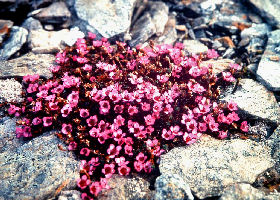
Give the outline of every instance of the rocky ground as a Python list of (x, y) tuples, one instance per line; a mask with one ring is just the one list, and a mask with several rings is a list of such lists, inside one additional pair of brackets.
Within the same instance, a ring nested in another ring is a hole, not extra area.
[[(280, 200), (280, 107), (280, 2), (276, 0), (166, 0), (159, 1), (145, 0), (67, 0), (63, 1), (41, 0), (0, 0), (0, 102), (21, 102), (21, 85), (19, 77), (29, 74), (39, 74), (43, 77), (50, 77), (49, 66), (53, 64), (55, 53), (66, 46), (72, 46), (77, 39), (89, 31), (108, 38), (112, 41), (119, 40), (128, 42), (132, 46), (139, 44), (147, 45), (150, 40), (160, 43), (182, 42), (187, 52), (196, 53), (205, 52), (209, 48), (217, 49), (222, 58), (212, 63), (217, 73), (224, 69), (231, 61), (243, 65), (247, 71), (236, 87), (232, 87), (222, 93), (221, 99), (227, 101), (234, 100), (240, 109), (240, 115), (250, 123), (250, 132), (245, 135), (237, 135), (227, 140), (218, 140), (205, 135), (197, 144), (176, 148), (162, 156), (159, 167), (160, 174), (151, 178), (143, 177), (122, 177), (116, 176), (110, 180), (111, 189), (102, 193), (98, 199), (219, 199), (223, 200), (250, 199)], [(80, 199), (80, 192), (76, 190), (76, 180), (79, 176), (79, 162), (71, 152), (60, 150), (67, 148), (53, 133), (46, 133), (30, 141), (23, 141), (15, 137), (16, 119), (7, 117), (4, 107), (1, 103), (0, 115), (0, 199), (41, 199), (76, 200)]]

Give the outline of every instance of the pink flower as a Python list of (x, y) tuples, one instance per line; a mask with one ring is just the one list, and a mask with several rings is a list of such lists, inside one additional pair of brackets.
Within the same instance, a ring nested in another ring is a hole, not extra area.
[(240, 129), (244, 132), (248, 132), (249, 128), (248, 123), (247, 125), (247, 121), (243, 121), (241, 124)]
[(87, 118), (89, 116), (89, 112), (88, 109), (80, 109), (80, 117), (85, 118)]
[(96, 196), (97, 197), (99, 193), (100, 193), (102, 189), (99, 182), (93, 182), (89, 187), (89, 189), (90, 193)]
[(105, 100), (103, 101), (101, 101), (99, 102), (100, 108), (99, 107), (100, 114), (104, 114), (105, 115), (109, 113), (110, 107), (109, 101)]
[(161, 135), (163, 139), (167, 140), (171, 140), (174, 139), (175, 136), (174, 136), (170, 130), (168, 131), (165, 129), (162, 130), (162, 135)]
[(107, 148), (107, 153), (108, 153), (110, 158), (114, 158), (115, 156), (119, 155), (119, 153), (122, 148), (121, 146), (114, 147), (116, 146), (114, 144), (110, 144), (108, 150)]
[(63, 117), (67, 117), (70, 113), (72, 111), (72, 107), (68, 104), (66, 104), (66, 106), (65, 104), (61, 110), (62, 116)]
[(119, 114), (123, 113), (124, 105), (116, 105), (114, 108), (115, 113), (121, 113)]
[(71, 124), (67, 124), (63, 123), (62, 125), (62, 129), (61, 132), (66, 135), (67, 135), (67, 134), (72, 132), (72, 125)]
[(82, 178), (78, 179), (77, 183), (78, 187), (82, 189), (83, 191), (89, 184), (90, 186), (91, 180), (87, 179), (87, 176), (85, 175), (83, 175)]
[(47, 127), (52, 125), (52, 122), (53, 118), (51, 117), (43, 117), (43, 126)]
[(169, 104), (167, 104), (165, 108), (163, 110), (164, 113), (167, 114), (167, 115), (172, 113), (173, 111), (173, 109), (171, 105)]
[(139, 172), (143, 169), (144, 165), (144, 163), (137, 161), (135, 161), (134, 164), (134, 169), (138, 172)]
[(96, 126), (98, 121), (97, 115), (95, 115), (90, 117), (86, 120), (86, 121), (89, 127)]
[(94, 47), (98, 47), (102, 46), (102, 41), (96, 40), (98, 41), (93, 41), (92, 44)]
[(94, 39), (96, 38), (96, 34), (89, 32), (88, 33), (88, 37), (93, 40)]
[(208, 49), (207, 53), (207, 57), (211, 59), (214, 58), (218, 58), (219, 56), (217, 52), (213, 49)]
[(195, 78), (201, 75), (201, 70), (197, 67), (199, 66), (192, 66), (189, 71), (189, 74), (193, 77)]
[(229, 67), (236, 70), (241, 70), (242, 67), (238, 64), (232, 63), (231, 64), (230, 62)]
[(83, 70), (88, 71), (92, 71), (92, 66), (88, 64), (85, 64), (84, 67), (82, 67)]
[(61, 67), (58, 65), (54, 66), (50, 66), (49, 68), (52, 73), (57, 73), (60, 69)]
[(230, 72), (222, 72), (222, 76), (225, 81), (230, 82), (234, 82), (236, 80), (232, 75)]
[(159, 82), (164, 83), (168, 81), (169, 77), (165, 75), (157, 75), (157, 80), (158, 78)]
[(70, 150), (75, 150), (77, 147), (77, 143), (73, 141), (72, 141), (69, 143), (68, 150), (72, 151)]
[(124, 150), (125, 148), (125, 154), (130, 155), (128, 156), (132, 156), (133, 155), (133, 151), (132, 153), (133, 149), (131, 145), (125, 145)]
[(123, 165), (118, 168), (119, 175), (125, 176), (129, 174), (130, 172), (130, 168), (125, 165)]
[(38, 111), (42, 110), (42, 102), (40, 101), (38, 102), (36, 102), (34, 107), (33, 108), (34, 112), (38, 112)]
[(145, 102), (143, 103), (141, 103), (141, 107), (143, 111), (149, 111), (150, 109), (150, 104), (149, 104)]
[(33, 126), (34, 125), (38, 125), (42, 123), (42, 119), (38, 117), (35, 117), (32, 121)]
[(214, 122), (210, 122), (208, 125), (210, 130), (214, 132), (217, 131), (218, 131), (219, 124)]
[(149, 62), (149, 57), (147, 56), (141, 56), (139, 59), (139, 63), (143, 64), (144, 65), (148, 64), (150, 61)]
[(87, 148), (82, 148), (80, 151), (80, 155), (82, 155), (89, 156), (90, 152), (91, 151)]
[(138, 113), (138, 110), (136, 106), (131, 106), (131, 104), (128, 108), (128, 114), (132, 116), (133, 115)]
[(29, 84), (28, 88), (27, 89), (28, 94), (29, 93), (33, 93), (37, 91), (38, 87), (38, 84), (36, 83), (34, 84)]
[(8, 110), (8, 112), (10, 115), (15, 114), (18, 110), (19, 112), (20, 108), (15, 106), (16, 105), (13, 105), (11, 104)]
[(114, 119), (114, 123), (118, 126), (117, 127), (123, 126), (125, 123), (124, 124), (125, 120), (121, 115), (119, 115)]
[(234, 111), (238, 110), (237, 105), (235, 102), (231, 101), (229, 101), (227, 107), (230, 111)]
[(141, 152), (136, 156), (136, 160), (139, 162), (144, 163), (147, 158), (147, 156), (144, 156), (146, 155)]
[(115, 174), (115, 168), (114, 170), (115, 166), (114, 164), (105, 164), (103, 169), (102, 170), (103, 175), (104, 174), (106, 178), (110, 178), (111, 177), (114, 172)]
[(180, 131), (180, 127), (176, 125), (177, 126), (171, 126), (170, 129), (171, 133), (175, 136), (183, 135), (183, 132)]
[(121, 156), (123, 157), (115, 158), (116, 163), (120, 166), (126, 165), (129, 164), (129, 161), (127, 161), (126, 162), (125, 157)]
[(147, 126), (154, 125), (156, 119), (151, 115), (146, 115), (148, 116), (144, 116), (145, 122), (145, 123)]
[(223, 139), (227, 137), (228, 136), (227, 131), (219, 131), (219, 133), (218, 137), (221, 139)]
[(144, 165), (144, 170), (146, 173), (150, 173), (152, 170), (152, 163), (149, 161), (147, 161)]
[(49, 108), (52, 110), (58, 110), (59, 108), (58, 104), (57, 106), (58, 102), (49, 102)]
[(227, 117), (223, 114), (225, 113), (220, 113), (217, 118), (217, 121), (220, 123), (227, 123)]
[(203, 132), (205, 132), (207, 129), (206, 123), (199, 123), (198, 126), (198, 131)]
[(162, 109), (162, 104), (158, 102), (159, 103), (155, 103), (153, 106), (153, 111), (156, 113), (160, 112)]

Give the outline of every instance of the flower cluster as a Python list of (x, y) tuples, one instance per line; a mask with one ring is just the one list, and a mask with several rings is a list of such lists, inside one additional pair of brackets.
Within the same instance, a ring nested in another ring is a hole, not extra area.
[(21, 106), (11, 105), (8, 111), (11, 115), (19, 116), (24, 115), (16, 130), (17, 137), (34, 137), (45, 131), (53, 129), (59, 129), (58, 136), (66, 142), (68, 149), (76, 152), (81, 157), (81, 164), (80, 168), (81, 176), (77, 183), (79, 187), (83, 192), (82, 199), (91, 199), (104, 189), (108, 189), (107, 181), (114, 173), (125, 176), (133, 172), (144, 173), (150, 173), (158, 163), (157, 157), (175, 146), (191, 144), (198, 140), (202, 134), (208, 134), (223, 139), (235, 131), (241, 130), (247, 133), (248, 127), (246, 120), (242, 122), (236, 112), (238, 108), (235, 102), (224, 103), (218, 101), (221, 86), (225, 86), (234, 81), (241, 68), (238, 64), (230, 64), (230, 70), (217, 76), (212, 73), (212, 66), (200, 66), (201, 61), (218, 58), (218, 53), (210, 49), (207, 54), (195, 55), (186, 55), (183, 50), (183, 46), (179, 43), (174, 46), (168, 45), (155, 45), (151, 43), (149, 47), (141, 48), (142, 47), (131, 48), (124, 43), (118, 42), (113, 46), (104, 38), (96, 40), (95, 35), (90, 33), (87, 39), (78, 39), (74, 47), (69, 47), (55, 56), (57, 65), (49, 67), (54, 76), (47, 80), (40, 79), (36, 74), (23, 77), (23, 84), (26, 89), (24, 94), (26, 101)]

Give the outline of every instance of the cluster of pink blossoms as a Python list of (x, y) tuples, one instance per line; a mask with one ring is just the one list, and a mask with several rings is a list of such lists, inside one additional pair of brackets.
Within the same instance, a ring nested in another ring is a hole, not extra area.
[(107, 181), (114, 174), (125, 176), (133, 172), (144, 173), (149, 173), (158, 165), (157, 158), (162, 154), (177, 145), (191, 144), (198, 140), (202, 134), (209, 134), (215, 137), (226, 138), (230, 134), (240, 130), (244, 132), (248, 132), (248, 125), (246, 121), (242, 122), (236, 112), (238, 108), (235, 102), (224, 103), (218, 101), (220, 92), (219, 88), (234, 82), (242, 67), (236, 64), (231, 64), (228, 71), (217, 76), (213, 74), (211, 65), (204, 67), (200, 66), (200, 61), (218, 58), (217, 51), (209, 50), (207, 54), (195, 55), (186, 55), (183, 50), (183, 46), (180, 42), (174, 46), (168, 45), (153, 45), (143, 48), (139, 46), (132, 48), (128, 47), (125, 43), (117, 42), (115, 46), (111, 46), (107, 39), (95, 40), (95, 35), (90, 33), (87, 39), (78, 39), (74, 47), (70, 47), (57, 54), (56, 59), (57, 65), (49, 67), (54, 76), (47, 80), (40, 79), (38, 75), (31, 75), (23, 77), (23, 84), (26, 89), (25, 93), (26, 101), (21, 106), (11, 105), (8, 110), (9, 114), (17, 116), (25, 115), (16, 130), (17, 137), (34, 137), (45, 131), (53, 129), (60, 129), (57, 135), (68, 144), (68, 149), (77, 152), (82, 161), (80, 166), (81, 176), (77, 183), (79, 187), (83, 192), (82, 199), (91, 199), (98, 195), (103, 189), (108, 189)]

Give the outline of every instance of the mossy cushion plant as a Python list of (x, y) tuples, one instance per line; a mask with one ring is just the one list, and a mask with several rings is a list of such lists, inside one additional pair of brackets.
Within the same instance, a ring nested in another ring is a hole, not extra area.
[(217, 76), (212, 73), (212, 65), (201, 67), (200, 63), (206, 60), (219, 58), (217, 52), (209, 49), (206, 54), (194, 55), (187, 55), (183, 50), (183, 45), (178, 42), (175, 46), (167, 45), (154, 45), (151, 41), (150, 46), (142, 48), (138, 46), (131, 49), (126, 43), (118, 42), (114, 45), (110, 44), (106, 38), (97, 41), (94, 34), (90, 33), (86, 39), (78, 39), (75, 45), (67, 48), (55, 56), (57, 65), (49, 67), (54, 76), (46, 80), (41, 79), (38, 75), (30, 75), (23, 77), (23, 85), (25, 89), (23, 94), (25, 101), (20, 104), (11, 104), (8, 110), (9, 114), (20, 117), (16, 131), (17, 137), (35, 137), (48, 130), (58, 130), (57, 135), (68, 144), (68, 150), (76, 152), (81, 160), (80, 172), (82, 177), (76, 183), (82, 192), (82, 199), (93, 199), (104, 189), (108, 189), (107, 181), (114, 173), (124, 176), (134, 173), (151, 173), (158, 164), (158, 157), (175, 146), (189, 145), (197, 141), (205, 133), (222, 139), (238, 131), (248, 132), (247, 122), (241, 120), (236, 112), (238, 108), (235, 102), (222, 103), (218, 101), (220, 93), (220, 87), (225, 87), (235, 81), (241, 70), (240, 64), (230, 64), (228, 69)]

